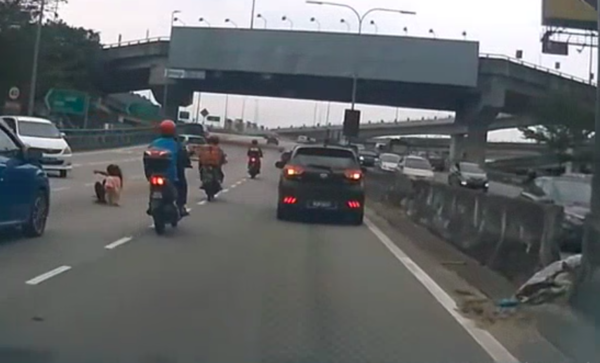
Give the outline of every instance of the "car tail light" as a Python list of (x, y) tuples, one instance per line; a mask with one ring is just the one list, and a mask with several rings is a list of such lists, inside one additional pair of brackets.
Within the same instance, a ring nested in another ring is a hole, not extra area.
[(251, 158), (250, 161), (252, 162), (256, 162), (256, 159), (255, 158)]
[(345, 174), (345, 177), (353, 181), (357, 181), (361, 180), (363, 175), (361, 170), (355, 170), (351, 169), (353, 170), (346, 170), (344, 174)]
[(356, 209), (361, 207), (361, 203), (358, 201), (348, 201), (347, 203), (348, 207), (352, 209)]
[(297, 198), (290, 196), (288, 196), (283, 198), (283, 203), (286, 204), (295, 204), (297, 202)]
[(157, 176), (152, 176), (150, 180), (151, 185), (158, 186), (162, 186), (165, 184), (165, 180), (163, 177)]
[(283, 172), (285, 177), (287, 178), (291, 178), (296, 177), (302, 174), (303, 174), (304, 170), (301, 167), (292, 165), (289, 165), (285, 167)]

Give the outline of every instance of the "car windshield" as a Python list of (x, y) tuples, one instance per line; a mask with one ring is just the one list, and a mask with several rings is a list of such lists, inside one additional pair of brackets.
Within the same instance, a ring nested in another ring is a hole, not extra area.
[(300, 165), (305, 165), (322, 166), (337, 169), (343, 169), (357, 167), (355, 159), (351, 151), (338, 149), (316, 148), (308, 148), (304, 149), (299, 149), (291, 162)]
[(400, 161), (401, 157), (395, 154), (384, 154), (380, 156), (380, 161), (384, 162), (393, 163), (397, 163)]
[(589, 207), (591, 198), (591, 183), (577, 181), (561, 180), (556, 180), (553, 184), (553, 197), (559, 204), (575, 204)]
[(464, 162), (459, 164), (460, 170), (460, 171), (468, 173), (481, 174), (485, 173), (477, 164), (471, 163), (464, 163)]
[(366, 151), (365, 152), (361, 152), (360, 155), (361, 156), (371, 157), (375, 157), (378, 155), (374, 152), (370, 152)]
[(187, 141), (188, 143), (193, 144), (206, 144), (206, 140), (204, 138), (200, 137), (189, 137)]
[(58, 139), (62, 137), (60, 132), (54, 124), (50, 123), (46, 123), (25, 121), (21, 121), (18, 123), (19, 135), (28, 137), (51, 138)]
[(430, 164), (426, 159), (418, 158), (407, 158), (406, 160), (405, 167), (409, 168), (418, 169), (424, 169), (431, 170), (432, 168)]

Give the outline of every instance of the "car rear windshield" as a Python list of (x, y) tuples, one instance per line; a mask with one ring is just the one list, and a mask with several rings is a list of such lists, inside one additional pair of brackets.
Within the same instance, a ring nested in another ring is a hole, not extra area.
[(307, 166), (312, 165), (329, 167), (334, 169), (349, 168), (353, 168), (357, 167), (354, 155), (351, 151), (347, 150), (320, 148), (306, 148), (297, 150), (297, 151), (292, 162), (295, 164)]
[(49, 138), (58, 139), (62, 137), (60, 132), (53, 123), (49, 123), (33, 122), (25, 121), (21, 121), (18, 123), (19, 135), (29, 137)]
[(193, 144), (206, 144), (206, 142), (204, 138), (200, 137), (191, 137), (188, 139), (188, 143)]
[(377, 153), (368, 151), (364, 151), (360, 153), (361, 156), (374, 157), (378, 156), (377, 155)]
[(401, 159), (402, 158), (398, 155), (394, 154), (384, 154), (380, 156), (380, 160), (383, 162), (398, 163)]
[(472, 173), (483, 174), (484, 172), (477, 164), (471, 163), (464, 163), (464, 162), (459, 164), (460, 170), (461, 171), (468, 173)]
[(415, 158), (407, 158), (406, 160), (405, 167), (416, 169), (424, 169), (431, 170), (431, 166), (429, 162), (425, 159)]

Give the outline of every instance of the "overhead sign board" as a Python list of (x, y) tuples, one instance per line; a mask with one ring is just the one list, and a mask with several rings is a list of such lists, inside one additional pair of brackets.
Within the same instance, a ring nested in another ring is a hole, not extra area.
[(569, 28), (585, 30), (597, 30), (597, 0), (542, 0), (542, 25), (548, 26)]
[(89, 100), (87, 94), (76, 90), (62, 89), (50, 89), (45, 98), (45, 103), (47, 107), (51, 112), (56, 113), (81, 115), (85, 115)]
[(207, 122), (220, 122), (221, 120), (222, 119), (218, 116), (207, 116), (206, 119)]
[(567, 56), (569, 53), (569, 47), (568, 43), (562, 42), (558, 42), (547, 39), (545, 39), (542, 43), (542, 51), (544, 54), (561, 55)]

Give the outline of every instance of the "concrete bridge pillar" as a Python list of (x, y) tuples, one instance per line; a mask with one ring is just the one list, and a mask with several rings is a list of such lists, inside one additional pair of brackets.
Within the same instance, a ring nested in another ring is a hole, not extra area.
[[(178, 120), (178, 112), (180, 107), (186, 107), (192, 104), (193, 100), (193, 90), (187, 88), (176, 84), (170, 84), (166, 86), (156, 86), (152, 87), (153, 95), (157, 102), (161, 103), (165, 117), (175, 120)], [(166, 105), (163, 105), (165, 98), (165, 90), (166, 92)]]
[(450, 162), (467, 161), (477, 163), (481, 165), (485, 164), (485, 159), (488, 127), (495, 119), (499, 112), (497, 109), (486, 107), (475, 107), (471, 106), (463, 109), (456, 112), (456, 123), (467, 124), (467, 135), (453, 135), (450, 144)]

